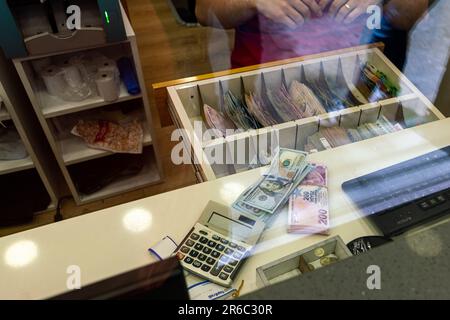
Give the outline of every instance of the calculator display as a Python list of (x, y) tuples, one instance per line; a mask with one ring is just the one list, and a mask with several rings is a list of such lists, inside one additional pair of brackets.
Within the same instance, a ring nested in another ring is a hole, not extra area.
[(220, 214), (213, 212), (210, 217), (208, 223), (212, 224), (224, 230), (228, 230), (229, 236), (234, 235), (239, 237), (243, 239), (247, 238), (248, 234), (252, 229), (239, 221), (233, 220)]

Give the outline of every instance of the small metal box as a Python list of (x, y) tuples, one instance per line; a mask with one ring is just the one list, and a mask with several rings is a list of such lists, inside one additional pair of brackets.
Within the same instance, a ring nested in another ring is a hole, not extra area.
[(265, 287), (291, 278), (302, 274), (300, 267), (301, 258), (303, 258), (306, 266), (307, 265), (319, 260), (315, 252), (318, 249), (323, 249), (323, 258), (332, 255), (336, 256), (339, 260), (338, 262), (352, 256), (352, 255), (340, 236), (336, 236), (299, 251), (270, 263), (257, 268), (257, 281), (258, 287)]

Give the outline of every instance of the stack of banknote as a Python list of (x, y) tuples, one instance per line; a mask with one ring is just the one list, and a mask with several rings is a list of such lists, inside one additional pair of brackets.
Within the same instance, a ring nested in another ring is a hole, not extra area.
[(245, 95), (245, 99), (249, 112), (265, 127), (275, 125), (284, 121), (279, 117), (277, 113), (272, 107), (269, 102), (265, 101), (261, 96), (253, 92), (249, 92), (251, 93)]
[(224, 97), (224, 105), (225, 113), (230, 120), (234, 123), (237, 128), (245, 130), (256, 129), (262, 127), (252, 114), (250, 114), (246, 106), (242, 100), (234, 96), (234, 94), (229, 90)]
[(306, 118), (326, 113), (326, 109), (324, 107), (309, 87), (295, 80), (294, 80), (290, 87), (290, 95), (294, 104), (300, 109), (304, 117)]
[(329, 235), (330, 223), (328, 200), (328, 191), (327, 186), (328, 184), (327, 169), (324, 165), (314, 165), (313, 169), (308, 175), (294, 191), (290, 197), (289, 201), (288, 224), (288, 233), (318, 234)]
[(236, 129), (236, 127), (232, 121), (227, 117), (218, 111), (214, 109), (206, 104), (205, 104), (203, 108), (206, 123), (210, 129), (216, 129), (224, 138), (226, 135), (226, 130), (229, 129)]
[(363, 93), (370, 102), (375, 102), (384, 99), (395, 97), (398, 95), (399, 89), (392, 81), (392, 79), (389, 79), (386, 74), (379, 70), (373, 65), (367, 62), (361, 65), (360, 70), (360, 77), (357, 83), (357, 87), (359, 91)]
[(326, 110), (328, 112), (337, 111), (343, 109), (354, 106), (343, 97), (339, 97), (331, 90), (326, 81), (318, 79), (315, 80), (305, 80), (305, 85), (309, 87), (314, 93)]
[(334, 148), (340, 146), (364, 140), (390, 133), (396, 132), (403, 129), (402, 125), (398, 123), (391, 123), (385, 116), (381, 116), (375, 123), (371, 123), (363, 124), (356, 128), (350, 129), (341, 127), (321, 128), (318, 132), (307, 138), (307, 143), (305, 147), (305, 152), (316, 152)]
[(304, 115), (301, 109), (298, 105), (294, 103), (292, 98), (286, 87), (282, 85), (279, 90), (268, 90), (267, 95), (271, 103), (275, 110), (278, 114), (281, 119), (285, 122), (293, 121), (304, 118)]
[(226, 92), (223, 98), (224, 102), (223, 113), (209, 106), (205, 105), (203, 109), (204, 119), (209, 128), (219, 129), (225, 135), (226, 129), (239, 129), (244, 130), (257, 129), (263, 127), (267, 127), (283, 123), (326, 113), (327, 111), (320, 101), (309, 87), (294, 80), (289, 89), (283, 84), (277, 89), (270, 89), (265, 92), (250, 92), (246, 93), (243, 100), (237, 97), (230, 91)]
[[(304, 79), (304, 84), (294, 80), (288, 88), (284, 83), (277, 87), (268, 88), (266, 92), (247, 92), (242, 98), (235, 96), (230, 90), (225, 93), (223, 99), (223, 111), (219, 112), (212, 108), (204, 108), (205, 121), (209, 127), (225, 132), (225, 129), (237, 129), (245, 130), (256, 129), (296, 120), (310, 117), (359, 105), (363, 102), (357, 100), (345, 83), (332, 82), (322, 77), (312, 80)], [(374, 96), (372, 91), (378, 88), (384, 94), (379, 98), (385, 98), (388, 94), (393, 95), (396, 91), (384, 75), (377, 70), (371, 70), (368, 64), (364, 70), (360, 87), (364, 90), (365, 94)]]
[(233, 204), (233, 208), (239, 211), (250, 214), (259, 219), (266, 221), (283, 207), (287, 202), (292, 193), (311, 171), (314, 167), (306, 161), (307, 155), (305, 152), (281, 148), (275, 157), (268, 172), (259, 181), (244, 192), (239, 197)]

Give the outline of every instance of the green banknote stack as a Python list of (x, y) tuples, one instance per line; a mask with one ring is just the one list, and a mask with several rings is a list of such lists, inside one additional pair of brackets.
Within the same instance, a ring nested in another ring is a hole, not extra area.
[(399, 88), (393, 83), (392, 79), (389, 79), (387, 75), (381, 71), (377, 69), (374, 65), (367, 62), (361, 65), (360, 69), (360, 73), (359, 80), (357, 84), (358, 90), (364, 94), (370, 102), (375, 102), (380, 100), (392, 98), (397, 96), (399, 92)]
[(290, 196), (305, 178), (315, 167), (307, 162), (307, 153), (295, 150), (281, 148), (273, 160), (269, 170), (257, 183), (246, 190), (239, 197), (233, 204), (233, 208), (239, 211), (250, 214), (264, 221), (268, 220), (286, 204)]

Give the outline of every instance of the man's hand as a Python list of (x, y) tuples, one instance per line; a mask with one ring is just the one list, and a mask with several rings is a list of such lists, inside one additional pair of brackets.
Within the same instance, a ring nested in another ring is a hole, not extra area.
[(323, 14), (321, 9), (316, 0), (255, 0), (255, 7), (260, 14), (277, 23), (280, 23), (292, 29), (294, 29), (305, 22), (309, 18), (314, 15), (321, 17)]
[(322, 10), (329, 6), (328, 14), (331, 16), (335, 16), (336, 21), (345, 23), (346, 24), (350, 24), (362, 15), (366, 14), (368, 7), (372, 5), (381, 5), (382, 1), (380, 0), (319, 0), (319, 5)]

